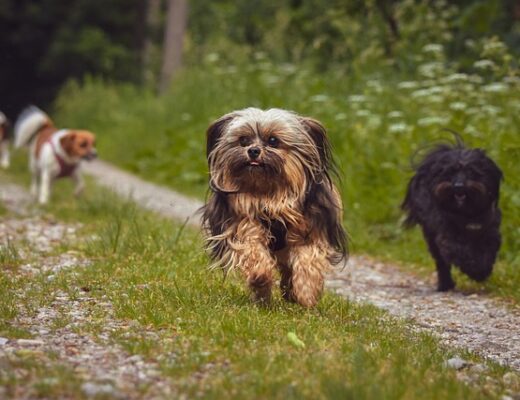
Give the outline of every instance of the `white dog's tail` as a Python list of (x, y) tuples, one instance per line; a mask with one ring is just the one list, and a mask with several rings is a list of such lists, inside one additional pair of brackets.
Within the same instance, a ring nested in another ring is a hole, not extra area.
[(47, 114), (35, 106), (30, 106), (22, 111), (17, 120), (14, 129), (14, 134), (15, 138), (14, 143), (16, 149), (29, 144), (34, 137), (43, 126), (51, 122), (51, 121)]
[(0, 111), (0, 125), (3, 125), (7, 120), (6, 116), (5, 115), (5, 114)]

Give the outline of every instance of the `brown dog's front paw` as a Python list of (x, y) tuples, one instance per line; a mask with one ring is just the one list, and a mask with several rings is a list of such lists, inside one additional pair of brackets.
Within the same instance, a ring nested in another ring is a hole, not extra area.
[(248, 282), (250, 288), (252, 292), (252, 298), (254, 302), (259, 303), (266, 304), (270, 302), (271, 297), (272, 279), (270, 276), (263, 274), (254, 274), (249, 277)]

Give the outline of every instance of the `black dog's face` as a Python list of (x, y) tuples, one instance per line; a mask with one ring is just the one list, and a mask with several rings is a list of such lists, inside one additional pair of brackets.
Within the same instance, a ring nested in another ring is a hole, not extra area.
[(430, 189), (436, 201), (442, 209), (455, 213), (463, 214), (469, 216), (477, 215), (488, 209), (498, 198), (498, 193), (501, 176), (501, 172), (494, 162), (490, 159), (480, 149), (454, 149), (449, 151), (438, 154), (431, 166), (432, 185)]

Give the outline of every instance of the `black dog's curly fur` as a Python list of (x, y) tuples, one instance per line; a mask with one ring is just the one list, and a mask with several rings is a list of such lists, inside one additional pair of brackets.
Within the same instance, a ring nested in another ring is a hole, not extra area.
[(470, 149), (465, 147), (458, 136), (456, 145), (440, 144), (430, 151), (415, 168), (416, 173), (409, 182), (406, 196), (401, 206), (408, 214), (404, 225), (410, 227), (416, 224), (420, 224), (430, 252), (436, 263), (439, 291), (446, 291), (454, 288), (455, 284), (451, 276), (451, 264), (459, 267), (461, 271), (476, 281), (483, 281), (490, 275), (501, 243), (501, 236), (499, 230), (501, 219), (501, 212), (498, 206), (500, 183), (503, 177), (501, 170), (480, 148)]

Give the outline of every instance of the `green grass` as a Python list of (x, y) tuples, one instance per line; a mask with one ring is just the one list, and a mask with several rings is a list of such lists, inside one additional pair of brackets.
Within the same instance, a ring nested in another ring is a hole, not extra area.
[[(433, 275), (434, 267), (419, 230), (404, 231), (401, 227), (402, 214), (399, 208), (407, 181), (411, 177), (410, 160), (416, 151), (441, 138), (450, 138), (440, 130), (445, 126), (459, 131), (470, 146), (483, 146), (504, 170), (505, 178), (501, 194), (503, 244), (493, 276), (484, 286), (459, 277), (460, 286), (469, 290), (482, 290), (519, 301), (520, 268), (520, 215), (517, 211), (520, 201), (520, 179), (516, 169), (520, 160), (519, 112), (519, 86), (513, 79), (484, 71), (479, 74), (459, 74), (441, 62), (435, 69), (426, 61), (413, 81), (385, 75), (367, 77), (365, 81), (353, 81), (340, 70), (331, 70), (324, 76), (290, 65), (277, 66), (264, 59), (250, 65), (220, 66), (207, 62), (202, 67), (189, 69), (175, 82), (172, 91), (161, 98), (130, 85), (113, 85), (89, 79), (83, 86), (70, 82), (57, 101), (55, 116), (60, 126), (88, 128), (98, 133), (99, 149), (102, 157), (146, 178), (203, 199), (207, 189), (207, 171), (205, 155), (205, 130), (211, 121), (232, 110), (249, 106), (289, 108), (321, 120), (327, 128), (341, 172), (345, 213), (344, 222), (350, 233), (352, 251), (399, 262), (407, 269), (425, 276)], [(424, 54), (422, 59), (432, 61), (441, 56)]]
[[(444, 367), (443, 362), (455, 354), (480, 362), (477, 357), (455, 349), (446, 349), (428, 334), (413, 332), (404, 321), (399, 321), (374, 307), (350, 303), (328, 292), (314, 310), (307, 310), (285, 302), (277, 295), (269, 308), (252, 305), (240, 279), (231, 276), (224, 280), (220, 272), (207, 270), (208, 260), (202, 250), (200, 234), (136, 208), (132, 203), (119, 200), (106, 191), (90, 186), (82, 200), (71, 200), (70, 188), (64, 184), (56, 187), (51, 205), (44, 209), (49, 216), (61, 220), (78, 220), (84, 224), (78, 242), (66, 245), (95, 261), (90, 267), (61, 273), (51, 282), (43, 277), (27, 282), (39, 295), (27, 292), (43, 304), (50, 304), (53, 296), (41, 294), (64, 289), (73, 299), (80, 287), (102, 301), (111, 300), (116, 316), (124, 323), (113, 334), (113, 340), (132, 353), (143, 355), (145, 359), (158, 360), (163, 374), (171, 379), (177, 392), (192, 397), (215, 398), (287, 398), (420, 399), (499, 398), (506, 388), (517, 392), (519, 387), (507, 387), (501, 379), (506, 369), (489, 362), (490, 372), (476, 376), (475, 384), (467, 385), (458, 380), (455, 372)], [(62, 366), (52, 370), (53, 386), (33, 384), (34, 389), (39, 396), (61, 396), (80, 398), (76, 383), (79, 378)], [(11, 368), (28, 371), (37, 383), (41, 377), (42, 365), (31, 356), (28, 360), (18, 358), (10, 361)], [(94, 318), (80, 330), (96, 335), (106, 315), (92, 303), (90, 313)], [(1, 376), (0, 382), (10, 390), (24, 383), (9, 374)], [(303, 343), (303, 347), (290, 337), (295, 335)], [(21, 302), (33, 302), (24, 297)]]

